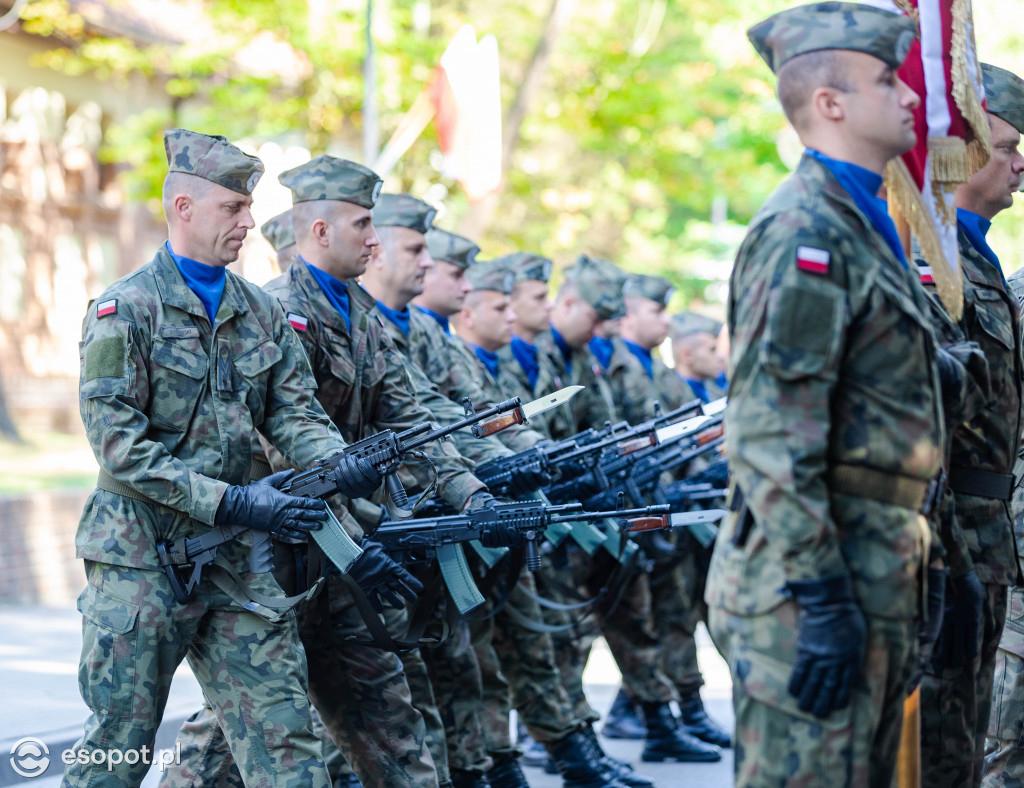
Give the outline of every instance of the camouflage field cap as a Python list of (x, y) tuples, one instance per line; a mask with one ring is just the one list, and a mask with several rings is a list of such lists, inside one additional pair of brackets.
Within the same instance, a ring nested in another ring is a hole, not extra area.
[(391, 226), (397, 226), (409, 228), (421, 233), (426, 233), (431, 229), (436, 210), (427, 203), (408, 194), (397, 194), (387, 193), (381, 195), (373, 210), (373, 222), (376, 227)]
[(545, 283), (549, 282), (552, 272), (553, 264), (551, 259), (531, 252), (515, 252), (495, 259), (501, 261), (509, 270), (513, 271), (517, 282), (533, 280)]
[(476, 258), (480, 251), (479, 247), (467, 238), (432, 226), (427, 235), (428, 251), (433, 259), (447, 262), (465, 270), (476, 262)]
[(634, 275), (629, 278), (623, 288), (623, 297), (633, 296), (645, 298), (667, 306), (675, 292), (674, 286), (666, 279), (660, 276), (644, 275)]
[(811, 52), (836, 49), (858, 51), (874, 56), (895, 69), (902, 65), (916, 36), (916, 24), (910, 17), (857, 2), (820, 2), (795, 7), (778, 13), (753, 26), (747, 31), (748, 39), (772, 71), (776, 73), (781, 66), (793, 57)]
[(602, 320), (613, 320), (621, 317), (626, 313), (622, 294), (622, 289), (628, 276), (621, 269), (609, 260), (581, 254), (575, 263), (565, 271), (565, 279), (572, 282), (584, 300), (592, 306)]
[(1024, 80), (1009, 71), (983, 62), (981, 67), (988, 111), (1010, 124), (1019, 132), (1024, 134)]
[(355, 162), (327, 155), (320, 155), (305, 163), (284, 172), (279, 177), (279, 182), (291, 190), (293, 203), (327, 200), (347, 202), (366, 208), (373, 208), (382, 187), (382, 179), (369, 168)]
[(296, 243), (292, 219), (292, 211), (290, 209), (272, 218), (262, 225), (260, 229), (262, 234), (277, 252)]
[(260, 158), (246, 154), (222, 136), (204, 134), (181, 128), (164, 131), (164, 143), (170, 172), (179, 172), (197, 176), (239, 193), (250, 196), (265, 169)]
[(670, 324), (670, 334), (674, 337), (681, 337), (695, 334), (704, 333), (717, 336), (722, 327), (722, 323), (710, 317), (693, 312), (685, 311), (672, 316)]
[(515, 282), (515, 273), (510, 269), (499, 259), (478, 262), (469, 267), (466, 273), (466, 278), (475, 290), (491, 290), (511, 296)]

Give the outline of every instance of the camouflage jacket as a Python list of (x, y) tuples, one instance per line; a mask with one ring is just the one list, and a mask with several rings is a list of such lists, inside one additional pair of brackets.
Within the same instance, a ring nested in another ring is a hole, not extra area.
[(613, 352), (604, 376), (619, 416), (633, 425), (655, 417), (654, 402), (660, 403), (662, 411), (670, 411), (696, 399), (686, 382), (655, 355), (652, 361), (653, 377), (649, 377), (640, 361), (619, 338), (613, 338)]
[[(917, 277), (906, 270), (831, 173), (815, 159), (805, 156), (796, 171), (779, 186), (756, 216), (739, 251), (732, 275), (728, 316), (732, 344), (729, 406), (725, 431), (734, 484), (742, 490), (754, 522), (747, 536), (737, 531), (738, 516), (729, 516), (717, 541), (707, 591), (708, 603), (745, 616), (769, 611), (784, 600), (786, 582), (849, 574), (865, 614), (906, 620), (919, 613), (922, 544), (927, 528), (916, 511), (886, 502), (877, 489), (902, 477), (920, 490), (939, 470), (944, 439), (940, 392), (925, 294)], [(843, 493), (837, 475), (849, 474)], [(872, 471), (872, 482), (860, 481)]]
[[(512, 352), (509, 345), (500, 350), (498, 354), (502, 372), (507, 378), (510, 384), (514, 383), (517, 387), (509, 390), (526, 401), (551, 393), (562, 387), (559, 381), (555, 381), (555, 373), (551, 366), (540, 361), (536, 384), (532, 387), (524, 370)], [(550, 439), (556, 434), (562, 436), (574, 434), (571, 406), (557, 408), (532, 420), (530, 426)]]
[[(196, 536), (212, 523), (227, 485), (247, 485), (252, 459), (251, 442), (254, 429), (266, 437), (293, 465), (305, 468), (317, 459), (344, 448), (344, 440), (314, 397), (316, 384), (305, 355), (277, 300), (228, 270), (215, 328), (211, 326), (203, 305), (186, 284), (164, 247), (152, 261), (111, 285), (87, 310), (81, 346), (80, 407), (86, 433), (102, 471), (149, 500), (140, 500), (97, 488), (88, 499), (75, 537), (78, 557), (124, 566), (160, 569), (155, 547), (157, 540)], [(221, 554), (234, 561), (239, 545), (227, 545)]]
[(545, 330), (537, 339), (539, 362), (541, 371), (538, 380), (538, 387), (542, 379), (552, 381), (555, 390), (570, 385), (581, 385), (585, 387), (571, 402), (569, 408), (559, 408), (550, 412), (549, 429), (554, 439), (569, 437), (588, 428), (602, 428), (607, 421), (615, 422), (620, 419), (603, 370), (597, 360), (588, 348), (573, 349), (568, 363), (557, 345), (551, 332)]
[[(437, 419), (445, 423), (451, 423), (466, 417), (461, 402), (461, 396), (470, 396), (477, 408), (486, 401), (486, 396), (461, 364), (455, 378), (448, 371), (453, 365), (454, 346), (434, 319), (424, 314), (414, 307), (410, 307), (410, 331), (407, 337), (391, 320), (382, 320), (387, 332), (399, 352), (410, 362), (412, 379), (417, 398), (421, 398), (432, 392), (429, 408)], [(463, 430), (451, 436), (460, 454), (476, 464), (511, 454), (511, 450), (495, 437), (474, 438), (468, 430)], [(459, 395), (455, 383), (465, 385), (467, 393)]]
[[(435, 417), (429, 407), (429, 394), (417, 398), (413, 389), (407, 363), (391, 342), (373, 298), (354, 281), (348, 286), (351, 332), (304, 263), (300, 259), (284, 274), (266, 285), (264, 289), (280, 299), (307, 353), (318, 385), (317, 398), (347, 441), (353, 442), (384, 429), (400, 432), (423, 422), (432, 422)], [(485, 486), (469, 473), (468, 464), (447, 441), (425, 445), (421, 450), (436, 468), (440, 494), (458, 510), (473, 492)], [(406, 463), (422, 487), (430, 483), (429, 470), (421, 463)]]

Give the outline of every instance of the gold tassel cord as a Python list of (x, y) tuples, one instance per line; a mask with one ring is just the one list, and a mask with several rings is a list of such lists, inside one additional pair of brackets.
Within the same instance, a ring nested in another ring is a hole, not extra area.
[(969, 175), (981, 169), (989, 160), (991, 148), (989, 121), (969, 72), (968, 61), (968, 47), (976, 52), (973, 30), (974, 24), (969, 0), (954, 0), (952, 6), (952, 79), (951, 92), (957, 107), (964, 118), (972, 133), (967, 143), (967, 160), (971, 169)]
[(930, 265), (940, 299), (953, 320), (959, 320), (963, 313), (963, 284), (959, 269), (959, 259), (947, 261), (938, 232), (928, 212), (921, 194), (904, 161), (899, 157), (889, 162), (885, 179), (889, 203), (896, 213), (904, 218), (919, 242), (924, 258)]

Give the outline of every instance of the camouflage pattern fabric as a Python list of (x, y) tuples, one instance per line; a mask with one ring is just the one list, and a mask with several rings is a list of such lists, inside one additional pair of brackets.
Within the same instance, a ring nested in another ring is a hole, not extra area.
[(623, 286), (622, 291), (623, 297), (635, 297), (646, 298), (667, 307), (675, 292), (675, 288), (665, 277), (638, 274), (629, 277)]
[[(786, 582), (850, 574), (856, 599), (871, 627), (892, 629), (891, 643), (869, 645), (867, 695), (857, 694), (867, 705), (852, 725), (853, 770), (876, 770), (879, 786), (892, 778), (904, 684), (916, 657), (915, 621), (921, 608), (922, 520), (915, 511), (871, 498), (879, 493), (865, 486), (861, 495), (840, 492), (831, 474), (839, 464), (869, 468), (886, 476), (920, 480), (919, 489), (938, 472), (945, 440), (927, 299), (918, 279), (903, 267), (829, 171), (812, 157), (804, 156), (794, 174), (780, 185), (755, 217), (737, 257), (730, 289), (731, 382), (725, 432), (734, 484), (742, 490), (754, 523), (748, 534), (737, 533), (737, 516), (727, 517), (716, 542), (705, 596), (718, 627), (743, 631), (743, 645), (755, 654), (748, 662), (741, 660), (735, 643), (726, 648), (735, 687), (749, 681), (744, 672), (759, 654), (775, 667), (779, 705), (793, 702), (785, 687), (793, 656), (795, 622), (785, 622)], [(738, 785), (753, 784), (765, 754), (798, 742), (797, 763), (805, 764), (834, 751), (827, 737), (794, 737), (789, 730), (762, 727), (758, 715), (772, 713), (764, 698), (747, 698), (742, 691), (733, 699), (737, 712), (736, 757)], [(841, 710), (819, 724), (824, 730), (848, 716)], [(753, 752), (748, 745), (754, 738), (763, 744)], [(835, 784), (864, 784), (848, 777)]]
[(608, 260), (581, 254), (575, 263), (564, 271), (565, 279), (572, 282), (583, 299), (592, 306), (602, 320), (612, 320), (620, 317), (626, 312), (622, 298), (622, 288), (628, 277), (618, 266)]
[(433, 220), (436, 215), (436, 210), (427, 203), (408, 194), (400, 194), (386, 193), (381, 195), (373, 209), (373, 222), (376, 227), (395, 226), (405, 227), (426, 235), (431, 229)]
[(305, 163), (281, 173), (278, 181), (292, 192), (293, 205), (301, 202), (327, 200), (349, 202), (365, 208), (373, 208), (380, 194), (382, 182), (377, 174), (361, 164), (327, 155), (320, 155)]
[(515, 272), (516, 282), (531, 281), (538, 281), (546, 283), (550, 280), (553, 264), (551, 259), (535, 253), (519, 251), (502, 256), (494, 259)]
[(1013, 126), (1019, 132), (1024, 133), (1024, 80), (1011, 72), (987, 63), (982, 63), (981, 68), (985, 92), (987, 110)]
[(467, 280), (472, 286), (473, 290), (489, 290), (508, 295), (512, 294), (515, 282), (515, 273), (499, 260), (479, 261), (468, 268), (466, 275)]
[(222, 136), (203, 134), (181, 128), (164, 131), (164, 145), (170, 172), (179, 172), (203, 178), (236, 192), (247, 195), (251, 194), (265, 169), (261, 159), (244, 153)]
[(850, 2), (820, 2), (795, 7), (778, 13), (749, 28), (747, 35), (755, 49), (773, 72), (777, 73), (780, 67), (793, 57), (815, 51), (839, 49), (863, 52), (881, 60), (894, 69), (901, 67), (917, 34), (916, 23), (909, 17), (862, 3)]
[(718, 607), (710, 610), (710, 629), (713, 640), (729, 657), (733, 678), (733, 703), (736, 715), (736, 733), (733, 739), (736, 788), (752, 786), (871, 786), (875, 788), (896, 788), (894, 770), (899, 744), (903, 713), (904, 689), (916, 656), (916, 624), (911, 620), (867, 617), (867, 645), (863, 679), (854, 687), (849, 705), (822, 720), (798, 708), (796, 699), (788, 692), (789, 674), (795, 659), (798, 606), (787, 600), (770, 611), (750, 616), (732, 614)]
[(447, 262), (464, 270), (468, 268), (475, 262), (480, 250), (476, 244), (464, 237), (432, 226), (426, 235), (430, 256), (436, 261)]
[(292, 221), (292, 211), (290, 209), (266, 221), (260, 228), (261, 233), (274, 249), (278, 252), (296, 244), (295, 236)]

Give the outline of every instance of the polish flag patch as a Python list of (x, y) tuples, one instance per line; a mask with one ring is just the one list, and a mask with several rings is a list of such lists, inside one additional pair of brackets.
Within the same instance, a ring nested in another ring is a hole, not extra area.
[(295, 331), (306, 332), (308, 328), (308, 320), (306, 317), (293, 313), (288, 313), (287, 317), (290, 324)]
[(929, 266), (919, 266), (918, 268), (921, 284), (934, 284), (935, 282), (933, 275), (932, 268)]
[(112, 299), (97, 304), (97, 318), (102, 318), (112, 314), (115, 314), (117, 310), (117, 299)]
[(830, 262), (830, 254), (827, 250), (806, 246), (799, 246), (796, 253), (798, 269), (806, 272), (820, 275), (824, 275), (828, 274)]

